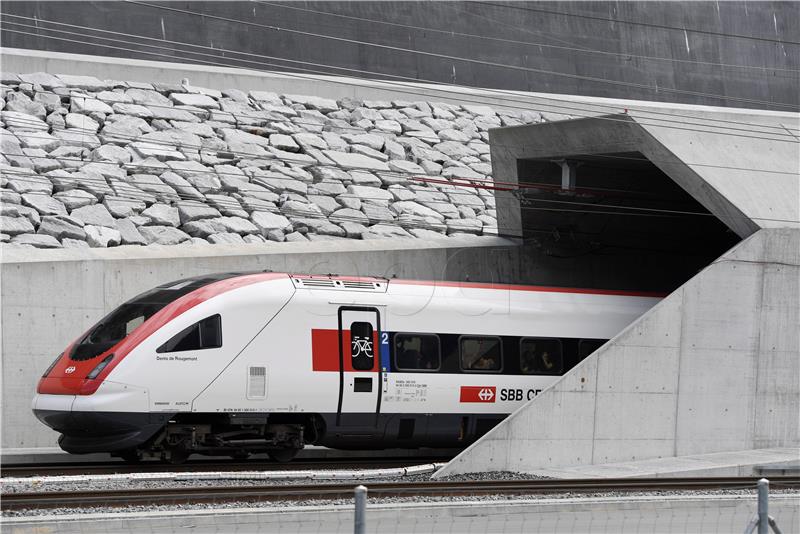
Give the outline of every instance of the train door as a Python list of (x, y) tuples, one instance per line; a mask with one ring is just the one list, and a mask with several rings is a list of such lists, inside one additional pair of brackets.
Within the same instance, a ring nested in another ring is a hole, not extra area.
[(380, 348), (381, 325), (379, 309), (370, 307), (343, 306), (339, 308), (338, 317), (339, 339), (339, 374), (340, 382), (337, 417), (337, 426), (376, 427), (380, 410), (381, 388)]

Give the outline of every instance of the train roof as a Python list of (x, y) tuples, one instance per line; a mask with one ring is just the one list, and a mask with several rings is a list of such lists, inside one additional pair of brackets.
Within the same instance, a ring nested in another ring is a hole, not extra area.
[(212, 283), (228, 279), (259, 274), (271, 275), (270, 278), (283, 275), (292, 280), (296, 287), (342, 289), (356, 289), (357, 285), (363, 289), (374, 287), (385, 289), (390, 285), (409, 285), (447, 287), (457, 287), (463, 289), (480, 289), (506, 291), (527, 291), (557, 293), (590, 294), (664, 298), (667, 294), (663, 292), (645, 291), (621, 289), (593, 288), (585, 288), (516, 284), (507, 284), (491, 282), (420, 280), (376, 277), (372, 276), (355, 276), (332, 274), (323, 274), (285, 273), (262, 270), (218, 273), (188, 278), (162, 285), (156, 289), (169, 290), (177, 288), (193, 290)]

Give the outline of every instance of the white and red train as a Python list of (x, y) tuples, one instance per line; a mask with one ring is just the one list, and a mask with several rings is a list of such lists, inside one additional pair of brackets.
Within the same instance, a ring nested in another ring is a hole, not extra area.
[(224, 273), (187, 279), (160, 286), (121, 305), (69, 346), (43, 375), (33, 402), (34, 413), (42, 422), (61, 433), (58, 444), (70, 453), (108, 452), (130, 460), (155, 455), (178, 463), (192, 453), (239, 457), (265, 452), (280, 460), (288, 460), (307, 443), (337, 448), (366, 449), (463, 446), (471, 443), (659, 301), (656, 295), (627, 292), (471, 283), (434, 282), (267, 273)]

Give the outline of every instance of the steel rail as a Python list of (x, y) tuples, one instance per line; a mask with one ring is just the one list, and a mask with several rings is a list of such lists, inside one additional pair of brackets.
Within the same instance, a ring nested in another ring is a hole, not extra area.
[[(350, 499), (353, 495), (353, 487), (360, 482), (346, 483), (243, 486), (229, 487), (187, 487), (154, 489), (78, 491), (21, 493), (7, 493), (2, 496), (2, 510), (59, 508), (114, 507), (137, 505), (191, 504), (233, 502), (259, 502), (320, 499)], [(565, 480), (559, 479), (533, 480), (488, 480), (445, 482), (436, 481), (414, 482), (378, 482), (369, 484), (369, 497), (472, 496), (499, 494), (524, 495), (571, 492), (589, 493), (608, 492), (747, 489), (755, 490), (758, 477), (714, 477), (710, 478), (642, 478)], [(772, 488), (800, 489), (800, 476), (786, 476), (770, 478)]]

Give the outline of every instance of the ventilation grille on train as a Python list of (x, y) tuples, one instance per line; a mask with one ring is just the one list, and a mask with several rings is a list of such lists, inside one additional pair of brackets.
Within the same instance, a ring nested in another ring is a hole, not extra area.
[(339, 290), (348, 290), (378, 292), (385, 292), (388, 286), (388, 281), (380, 280), (373, 281), (369, 280), (344, 280), (327, 277), (311, 278), (313, 277), (292, 277), (293, 284), (299, 289), (306, 288), (310, 289), (315, 288), (319, 288)]
[(320, 287), (333, 288), (337, 286), (334, 281), (330, 279), (303, 279), (298, 281), (305, 287)]
[(267, 376), (265, 367), (249, 367), (249, 377), (247, 389), (247, 398), (251, 399), (266, 398)]

